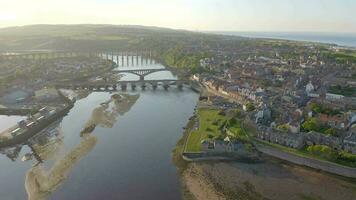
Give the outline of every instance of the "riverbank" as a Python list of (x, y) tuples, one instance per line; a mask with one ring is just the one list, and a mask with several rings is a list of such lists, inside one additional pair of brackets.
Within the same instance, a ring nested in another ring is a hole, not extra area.
[(291, 164), (286, 164), (282, 161), (269, 157), (265, 157), (264, 162), (254, 163), (248, 163), (232, 161), (212, 161), (190, 162), (183, 159), (181, 155), (184, 147), (184, 142), (187, 138), (189, 129), (193, 127), (194, 123), (190, 120), (182, 137), (178, 142), (173, 154), (173, 160), (177, 167), (181, 178), (182, 190), (183, 199), (188, 200), (232, 199), (237, 200), (263, 200), (261, 199), (282, 200), (288, 199), (295, 200), (333, 200), (338, 199), (349, 200), (353, 200), (356, 193), (356, 183), (329, 174), (321, 173), (317, 171)]
[(177, 168), (180, 175), (181, 182), (182, 188), (182, 193), (183, 199), (188, 200), (222, 200), (226, 199), (243, 200), (258, 200), (254, 196), (249, 194), (241, 188), (235, 188), (234, 190), (226, 189), (221, 185), (213, 180), (211, 178), (206, 169), (201, 167), (206, 164), (213, 163), (223, 163), (218, 161), (228, 160), (233, 161), (234, 159), (226, 157), (221, 157), (199, 158), (201, 162), (191, 162), (186, 157), (182, 156), (186, 147), (186, 142), (192, 129), (194, 128), (195, 122), (195, 116), (192, 116), (186, 126), (185, 130), (181, 139), (177, 143), (176, 147), (173, 151), (173, 161)]
[[(356, 183), (352, 180), (326, 173), (322, 173), (317, 170), (312, 170), (308, 167), (296, 165), (286, 159), (279, 158), (275, 155), (271, 155), (264, 151), (258, 150), (262, 152), (260, 162), (254, 162), (238, 161), (238, 159), (232, 159), (226, 156), (215, 156), (207, 157), (200, 155), (191, 157), (184, 153), (186, 142), (190, 134), (195, 127), (196, 119), (196, 115), (190, 119), (185, 129), (183, 136), (178, 143), (173, 153), (174, 162), (179, 170), (181, 179), (183, 198), (188, 200), (193, 199), (213, 199), (256, 200), (265, 199), (282, 200), (286, 199), (299, 200), (333, 200), (337, 199), (352, 200), (356, 194)], [(333, 194), (329, 193), (334, 190)]]
[(311, 168), (315, 170), (321, 170), (325, 172), (341, 176), (348, 178), (351, 178), (356, 179), (356, 168), (352, 168), (350, 167), (344, 166), (331, 162), (317, 159), (304, 156), (304, 157), (293, 153), (291, 152), (284, 151), (281, 149), (266, 145), (261, 142), (256, 145), (256, 146), (258, 150), (259, 151), (265, 154), (282, 160), (287, 161), (294, 164)]
[[(259, 145), (262, 148), (258, 148), (259, 152), (263, 153), (270, 156), (295, 164), (315, 169), (316, 170), (320, 170), (348, 178), (356, 179), (356, 168), (354, 168), (354, 164), (334, 162), (335, 161), (323, 159), (306, 153), (302, 155), (295, 149), (287, 150), (287, 147), (278, 147), (279, 145), (270, 144), (270, 145), (266, 142), (258, 141), (260, 142), (253, 142), (255, 147)], [(230, 101), (233, 101), (228, 96), (206, 87), (206, 90), (209, 92), (222, 97)], [(196, 157), (207, 157), (202, 154), (200, 155), (196, 155), (190, 156), (195, 159), (187, 158), (192, 161), (197, 160)], [(186, 158), (188, 156), (182, 155)], [(252, 125), (256, 127), (256, 124)], [(259, 140), (256, 137), (255, 140)], [(250, 134), (251, 136), (254, 134)]]
[[(183, 179), (188, 188), (198, 200), (204, 198), (199, 198), (200, 191), (210, 191), (223, 197), (219, 199), (250, 200), (260, 200), (264, 199), (279, 200), (291, 199), (294, 200), (320, 200), (318, 199), (329, 200), (341, 199), (346, 200), (353, 200), (356, 194), (356, 184), (343, 180), (336, 177), (310, 170), (302, 167), (287, 165), (273, 159), (263, 163), (255, 164), (251, 164), (235, 162), (208, 162), (191, 164), (185, 172)], [(196, 187), (200, 188), (198, 191)]]
[(219, 193), (214, 187), (214, 186), (210, 184), (208, 180), (204, 178), (200, 172), (192, 166), (195, 164), (189, 162), (184, 159), (182, 155), (184, 151), (187, 139), (192, 128), (193, 129), (195, 122), (195, 117), (191, 117), (189, 121), (186, 126), (185, 130), (181, 139), (177, 143), (175, 148), (173, 151), (173, 161), (177, 168), (180, 175), (181, 184), (182, 190), (182, 195), (183, 199), (188, 200), (211, 200), (222, 199), (220, 200), (226, 199), (223, 194)]

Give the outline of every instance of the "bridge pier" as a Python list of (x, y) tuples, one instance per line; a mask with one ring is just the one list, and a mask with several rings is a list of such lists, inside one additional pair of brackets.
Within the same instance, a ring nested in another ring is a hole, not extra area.
[(168, 90), (169, 86), (170, 86), (168, 82), (163, 82), (163, 86), (165, 90)]
[(183, 88), (183, 83), (181, 82), (177, 82), (177, 85), (178, 89), (182, 90)]
[(146, 84), (143, 82), (141, 85), (141, 89), (144, 90), (146, 89)]
[(127, 84), (126, 83), (122, 83), (121, 86), (121, 90), (126, 91), (127, 89)]
[(132, 53), (131, 54), (131, 65), (134, 66), (134, 57)]
[(156, 90), (158, 86), (157, 83), (152, 83), (152, 87), (155, 91)]
[(135, 83), (131, 83), (131, 86), (132, 90), (136, 90), (136, 84)]
[(121, 57), (121, 66), (122, 66), (126, 65), (124, 63), (124, 54), (122, 52)]

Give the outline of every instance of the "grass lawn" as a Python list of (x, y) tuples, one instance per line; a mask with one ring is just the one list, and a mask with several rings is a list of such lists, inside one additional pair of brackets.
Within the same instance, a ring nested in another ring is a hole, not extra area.
[(250, 137), (249, 137), (248, 133), (244, 127), (242, 126), (243, 122), (243, 120), (239, 119), (237, 119), (235, 124), (231, 125), (228, 129), (234, 134), (233, 136), (237, 138), (244, 139), (242, 140), (248, 141)]
[(199, 109), (198, 112), (199, 122), (199, 126), (198, 130), (193, 130), (188, 139), (186, 148), (186, 152), (199, 152), (201, 149), (201, 141), (208, 138), (208, 135), (219, 136), (221, 133), (219, 129), (219, 128), (228, 118), (228, 117), (221, 115), (219, 115), (220, 110), (210, 109)]

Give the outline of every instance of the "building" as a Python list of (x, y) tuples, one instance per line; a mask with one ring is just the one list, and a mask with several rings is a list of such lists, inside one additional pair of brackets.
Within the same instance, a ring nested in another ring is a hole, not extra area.
[(299, 134), (289, 133), (280, 132), (271, 128), (268, 128), (257, 132), (257, 138), (263, 140), (273, 143), (281, 145), (288, 147), (298, 149), (302, 149), (300, 148), (304, 147), (304, 139), (303, 135)]
[(343, 143), (344, 144), (343, 149), (348, 152), (354, 154), (356, 154), (356, 125), (354, 125), (350, 130), (350, 132), (348, 136), (344, 138)]
[(304, 134), (305, 135), (305, 139), (306, 145), (310, 146), (313, 145), (324, 145), (329, 146), (329, 147), (334, 149), (335, 150), (341, 150), (343, 145), (343, 142), (341, 138), (336, 137), (328, 135), (323, 134), (318, 132), (312, 131), (309, 132)]
[(330, 93), (326, 93), (325, 99), (331, 101), (338, 101), (343, 99), (345, 97), (342, 95), (334, 94)]
[(244, 151), (244, 146), (242, 142), (237, 140), (231, 141), (229, 137), (227, 137), (223, 140), (203, 140), (201, 143), (201, 150), (204, 152), (225, 153), (223, 152), (233, 152)]
[(268, 123), (266, 122), (270, 121), (271, 117), (271, 111), (265, 104), (264, 107), (256, 113), (256, 123)]

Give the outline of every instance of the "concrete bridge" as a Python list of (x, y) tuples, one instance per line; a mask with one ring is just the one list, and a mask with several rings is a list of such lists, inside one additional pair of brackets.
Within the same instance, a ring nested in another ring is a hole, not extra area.
[(189, 82), (187, 81), (171, 79), (165, 79), (161, 80), (148, 80), (140, 81), (142, 80), (132, 81), (126, 81), (110, 82), (106, 81), (94, 82), (69, 83), (58, 83), (54, 85), (58, 89), (65, 89), (80, 90), (78, 89), (93, 91), (118, 91), (120, 88), (122, 91), (126, 91), (129, 86), (133, 90), (134, 90), (138, 87), (141, 87), (143, 90), (147, 88), (147, 86), (151, 86), (153, 90), (157, 89), (158, 86), (162, 86), (165, 90), (172, 86), (176, 86), (177, 88), (182, 89), (185, 84), (189, 84)]
[(165, 68), (160, 68), (162, 69), (141, 69), (119, 70), (113, 70), (113, 72), (120, 73), (128, 73), (133, 74), (139, 76), (140, 80), (140, 81), (144, 81), (144, 77), (150, 74), (163, 71), (171, 71)]
[(114, 50), (110, 51), (86, 51), (88, 52), (82, 51), (51, 51), (41, 52), (43, 51), (35, 52), (20, 51), (18, 52), (0, 52), (0, 60), (24, 60), (28, 59), (35, 60), (45, 60), (59, 58), (67, 58), (83, 56), (86, 57), (98, 57), (116, 62), (118, 66), (126, 66), (133, 65), (133, 63), (137, 63), (134, 65), (154, 64), (155, 62), (153, 58), (154, 52), (150, 50), (141, 50), (121, 51), (117, 51)]

